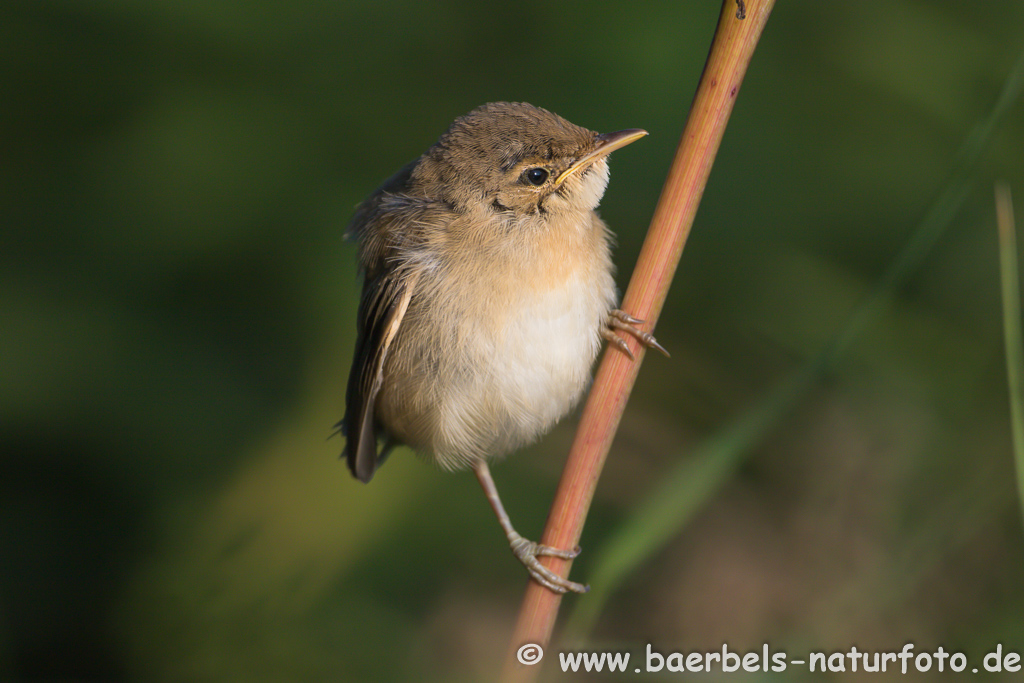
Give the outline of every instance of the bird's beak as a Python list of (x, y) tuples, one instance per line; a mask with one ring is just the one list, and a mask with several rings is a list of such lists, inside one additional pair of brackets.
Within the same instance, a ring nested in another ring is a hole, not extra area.
[(588, 166), (600, 158), (647, 135), (647, 131), (640, 129), (628, 129), (610, 133), (596, 135), (597, 146), (591, 151), (577, 160), (557, 177), (555, 185), (558, 186), (574, 173)]

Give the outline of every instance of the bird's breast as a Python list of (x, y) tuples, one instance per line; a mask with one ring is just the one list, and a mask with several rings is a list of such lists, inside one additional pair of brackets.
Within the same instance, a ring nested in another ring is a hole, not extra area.
[(399, 439), (433, 455), (442, 466), (452, 468), (469, 465), (476, 459), (502, 455), (533, 441), (573, 408), (589, 383), (591, 368), (602, 343), (600, 332), (616, 299), (607, 235), (603, 225), (594, 215), (572, 235), (538, 236), (541, 240), (518, 250), (459, 253), (461, 257), (424, 261), (420, 297), (414, 296), (386, 371), (377, 413)]

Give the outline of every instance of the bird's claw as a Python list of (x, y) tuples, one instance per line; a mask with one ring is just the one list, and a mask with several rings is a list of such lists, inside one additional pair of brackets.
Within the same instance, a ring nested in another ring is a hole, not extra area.
[(589, 591), (589, 586), (572, 581), (560, 576), (540, 563), (537, 557), (548, 556), (564, 559), (574, 559), (581, 551), (579, 546), (571, 550), (565, 550), (539, 544), (528, 540), (517, 534), (510, 538), (510, 545), (513, 553), (527, 569), (533, 579), (548, 589), (560, 594), (568, 592), (585, 593)]
[(602, 329), (602, 336), (617, 348), (625, 353), (631, 360), (635, 360), (635, 356), (623, 338), (616, 334), (614, 330), (622, 330), (637, 339), (643, 345), (657, 350), (667, 357), (671, 357), (668, 351), (660, 345), (652, 334), (636, 327), (644, 322), (619, 309), (615, 309), (610, 312), (608, 320), (608, 326)]

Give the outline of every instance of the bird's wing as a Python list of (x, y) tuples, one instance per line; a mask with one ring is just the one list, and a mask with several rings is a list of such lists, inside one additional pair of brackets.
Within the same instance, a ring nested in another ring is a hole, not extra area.
[(374, 421), (375, 401), (383, 382), (383, 369), (390, 345), (396, 336), (415, 289), (416, 277), (409, 274), (403, 267), (399, 252), (408, 242), (411, 233), (410, 224), (414, 219), (402, 198), (414, 166), (415, 161), (402, 169), (386, 182), (358, 208), (346, 234), (360, 241), (360, 264), (365, 279), (358, 314), (358, 336), (346, 394), (346, 414), (339, 426), (346, 439), (344, 455), (354, 476), (365, 483), (369, 481), (386, 454), (377, 455), (378, 428)]
[(416, 287), (416, 277), (390, 271), (366, 283), (360, 308), (360, 326), (353, 365), (348, 382), (346, 414), (343, 427), (347, 440), (345, 453), (349, 467), (355, 477), (364, 482), (369, 482), (382, 458), (377, 456), (377, 430), (374, 419), (375, 401), (383, 382), (383, 370), (390, 346), (398, 331)]

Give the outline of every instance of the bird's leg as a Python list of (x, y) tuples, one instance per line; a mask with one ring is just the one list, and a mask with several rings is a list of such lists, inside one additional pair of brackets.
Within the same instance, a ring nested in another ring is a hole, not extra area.
[(614, 309), (609, 314), (607, 327), (602, 328), (602, 336), (617, 348), (627, 355), (632, 360), (636, 359), (625, 341), (614, 331), (621, 330), (631, 335), (645, 346), (656, 349), (669, 358), (669, 353), (658, 343), (653, 335), (636, 327), (645, 321), (636, 318), (619, 309)]
[(537, 558), (541, 556), (550, 556), (565, 559), (573, 559), (580, 553), (579, 546), (572, 550), (563, 550), (539, 544), (526, 539), (516, 532), (502, 504), (488, 467), (485, 461), (480, 460), (474, 468), (478, 479), (508, 539), (512, 552), (524, 565), (534, 580), (556, 593), (563, 594), (568, 591), (583, 593), (589, 591), (589, 586), (574, 582), (560, 576), (541, 564)]

